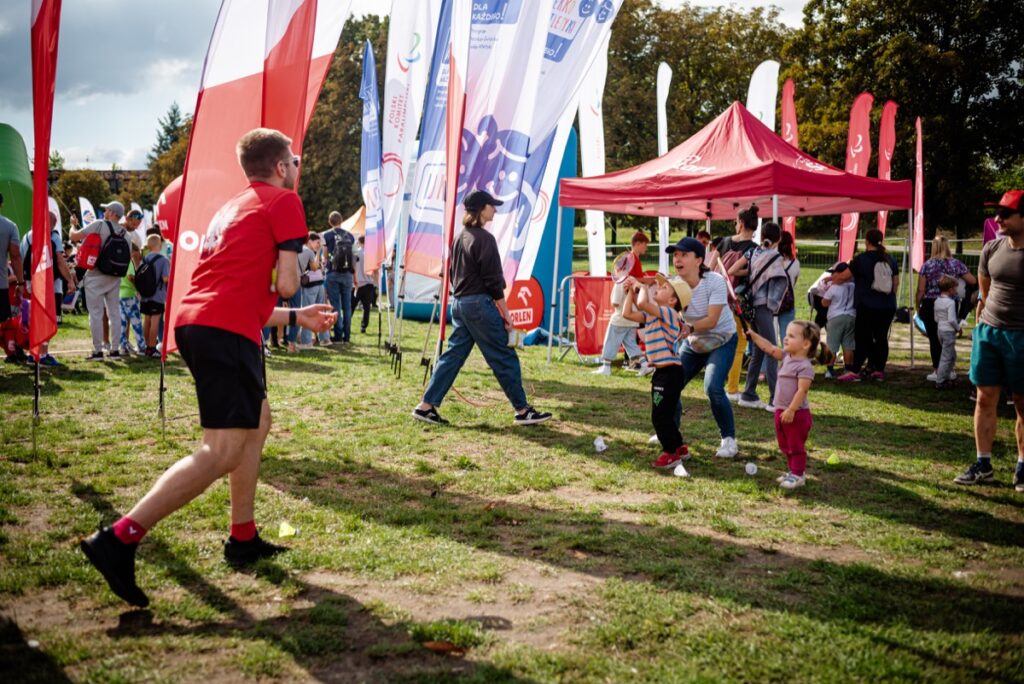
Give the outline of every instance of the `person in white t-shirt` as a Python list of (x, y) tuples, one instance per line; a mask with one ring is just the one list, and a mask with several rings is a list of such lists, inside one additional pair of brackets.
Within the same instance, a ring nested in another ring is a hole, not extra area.
[(624, 284), (620, 283), (613, 286), (611, 297), (611, 303), (615, 309), (606, 331), (601, 358), (601, 366), (593, 374), (611, 376), (611, 367), (618, 354), (618, 348), (622, 345), (631, 364), (637, 359), (641, 362), (641, 375), (645, 371), (647, 366), (637, 340), (637, 330), (638, 324), (624, 317), (623, 310), (626, 300)]
[[(855, 287), (848, 264), (844, 262), (840, 262), (828, 271), (832, 274), (829, 285), (822, 293), (822, 304), (828, 308), (826, 329), (828, 346), (836, 353), (842, 346), (844, 368), (847, 372), (854, 365), (856, 311), (854, 305)], [(826, 377), (830, 379), (835, 378), (834, 363), (826, 370)]]

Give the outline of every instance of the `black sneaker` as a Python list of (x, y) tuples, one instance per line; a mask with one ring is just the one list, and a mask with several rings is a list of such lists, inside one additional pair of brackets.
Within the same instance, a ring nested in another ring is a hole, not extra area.
[(125, 357), (118, 351), (113, 351), (108, 354), (108, 358), (112, 359), (113, 360), (119, 360)]
[(85, 359), (88, 361), (102, 361), (104, 356), (102, 351), (94, 351)]
[(532, 406), (528, 406), (524, 412), (515, 416), (514, 425), (533, 425), (542, 423), (552, 418), (552, 414), (548, 412), (537, 412)]
[(280, 553), (287, 551), (287, 547), (273, 544), (265, 541), (257, 534), (252, 540), (241, 542), (230, 536), (224, 545), (224, 556), (227, 563), (233, 567), (242, 567), (263, 559), (270, 558)]
[(956, 477), (954, 481), (958, 484), (962, 484), (966, 485), (977, 484), (983, 481), (992, 479), (993, 475), (993, 470), (990, 465), (987, 470), (983, 470), (983, 466), (976, 461), (962, 474)]
[(411, 415), (416, 419), (424, 422), (441, 425), (446, 425), (450, 422), (440, 416), (435, 407), (432, 407), (426, 410), (422, 410), (418, 408), (414, 409)]
[(1013, 479), (1013, 485), (1016, 492), (1024, 492), (1024, 469), (1018, 467), (1015, 471)]
[(80, 542), (80, 547), (94, 567), (101, 573), (110, 588), (116, 595), (132, 605), (142, 608), (149, 606), (149, 599), (137, 585), (135, 579), (135, 556), (138, 544), (126, 544), (118, 540), (111, 527), (106, 527)]

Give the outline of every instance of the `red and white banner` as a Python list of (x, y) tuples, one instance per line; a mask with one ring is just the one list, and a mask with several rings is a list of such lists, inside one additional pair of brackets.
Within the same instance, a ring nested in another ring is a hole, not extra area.
[[(320, 90), (350, 8), (351, 0), (223, 0), (205, 61), (183, 178), (164, 329), (173, 332), (177, 307), (188, 288), (211, 220), (223, 204), (248, 185), (236, 159), (235, 144), (244, 133), (261, 126), (276, 128), (293, 140), (292, 150), (301, 155), (302, 143)], [(168, 334), (163, 348), (164, 356), (177, 348), (173, 334)]]
[(924, 181), (923, 177), (922, 128), (920, 116), (915, 121), (916, 135), (916, 164), (914, 202), (911, 254), (911, 266), (914, 271), (919, 271), (924, 262)]
[(589, 277), (579, 276), (574, 278), (575, 331), (577, 350), (580, 355), (591, 355), (601, 353), (605, 335), (610, 319), (614, 312), (614, 308), (611, 303), (611, 295), (614, 283), (611, 277)]
[(61, 0), (33, 0), (31, 34), (34, 143), (32, 234), (32, 273), (24, 275), (31, 283), (29, 349), (39, 360), (41, 345), (53, 337), (57, 331), (53, 273), (54, 261), (51, 244), (47, 176), (57, 61), (61, 6)]
[[(889, 100), (883, 106), (880, 125), (879, 140), (878, 173), (878, 178), (884, 180), (891, 180), (891, 162), (895, 147), (896, 138), (895, 129), (895, 122), (898, 105), (893, 101)], [(884, 235), (886, 231), (888, 211), (878, 211), (878, 228)]]
[[(794, 148), (799, 149), (799, 140), (797, 119), (795, 107), (795, 82), (791, 79), (787, 79), (783, 86), (781, 109), (781, 137)], [(796, 217), (787, 215), (783, 220), (782, 229), (793, 236), (795, 242), (796, 235), (795, 231)]]
[[(871, 155), (870, 128), (870, 114), (873, 103), (873, 95), (865, 92), (857, 96), (851, 109), (845, 170), (853, 175), (866, 176)], [(839, 240), (839, 260), (847, 261), (853, 257), (859, 224), (859, 213), (848, 213), (841, 216)]]
[(394, 249), (402, 212), (406, 181), (417, 152), (416, 140), (420, 122), (442, 4), (441, 0), (393, 0), (389, 23), (383, 106), (381, 113), (382, 160), (381, 181), (386, 258), (390, 259)]

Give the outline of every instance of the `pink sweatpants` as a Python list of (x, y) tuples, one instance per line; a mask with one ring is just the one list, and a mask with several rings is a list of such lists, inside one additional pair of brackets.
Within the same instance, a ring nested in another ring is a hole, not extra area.
[(806, 468), (807, 454), (805, 444), (812, 425), (812, 417), (809, 409), (800, 409), (795, 413), (793, 421), (787, 424), (782, 422), (783, 410), (777, 409), (774, 416), (777, 439), (780, 449), (787, 458), (790, 473), (803, 477)]

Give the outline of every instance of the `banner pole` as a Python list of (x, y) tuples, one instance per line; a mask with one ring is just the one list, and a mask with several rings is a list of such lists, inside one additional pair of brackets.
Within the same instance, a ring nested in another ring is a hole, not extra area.
[(555, 328), (555, 319), (557, 303), (558, 281), (558, 267), (562, 227), (562, 207), (556, 204), (556, 233), (552, 280), (548, 343), (547, 358), (547, 363), (551, 364), (552, 356), (552, 352), (553, 338), (556, 333)]
[(916, 326), (914, 319), (916, 313), (914, 305), (914, 295), (915, 289), (909, 285), (913, 275), (912, 260), (910, 254), (913, 245), (914, 217), (913, 208), (908, 213), (909, 222), (908, 227), (907, 247), (905, 251), (905, 263), (909, 266), (905, 269), (907, 284), (908, 298), (908, 302), (911, 315), (910, 336), (910, 367), (913, 371), (915, 367), (915, 338), (914, 334)]
[(34, 368), (34, 392), (33, 409), (32, 432), (32, 451), (34, 459), (37, 455), (37, 429), (40, 422), (39, 404), (40, 402), (40, 373), (39, 352), (41, 349), (32, 357), (35, 359)]
[(158, 412), (161, 423), (161, 440), (165, 439), (166, 418), (165, 413), (165, 394), (166, 390), (165, 383), (165, 359), (161, 354), (160, 369), (159, 394), (158, 407)]

